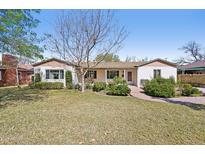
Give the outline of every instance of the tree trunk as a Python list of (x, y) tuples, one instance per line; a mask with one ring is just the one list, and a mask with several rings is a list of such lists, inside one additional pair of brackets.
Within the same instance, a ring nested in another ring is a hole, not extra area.
[(85, 88), (84, 84), (85, 86), (84, 79), (84, 74), (81, 74), (82, 85), (81, 86), (81, 92), (83, 93)]
[(81, 92), (83, 93), (85, 89), (85, 83), (84, 78), (85, 74), (83, 68), (80, 69), (81, 83)]

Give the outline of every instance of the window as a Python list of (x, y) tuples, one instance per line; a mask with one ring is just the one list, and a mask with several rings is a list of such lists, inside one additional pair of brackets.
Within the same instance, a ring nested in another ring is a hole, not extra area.
[(49, 70), (46, 70), (46, 79), (49, 79)]
[(154, 72), (154, 78), (159, 77), (161, 77), (161, 70), (159, 69), (155, 69)]
[(119, 71), (107, 71), (107, 79), (112, 79), (117, 76), (118, 78), (119, 76)]
[(60, 70), (60, 79), (64, 79), (64, 70)]
[(89, 78), (96, 79), (97, 78), (97, 74), (96, 71), (87, 71), (86, 76), (85, 74), (85, 78)]
[(64, 70), (46, 70), (46, 79), (64, 79)]
[(0, 71), (0, 80), (2, 80), (2, 71)]

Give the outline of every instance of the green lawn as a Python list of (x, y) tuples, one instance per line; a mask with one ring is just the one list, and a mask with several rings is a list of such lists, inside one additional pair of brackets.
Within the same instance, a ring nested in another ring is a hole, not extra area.
[(59, 90), (45, 91), (33, 90), (26, 88), (20, 89), (15, 88), (11, 89), (0, 89), (0, 144), (205, 144), (205, 109), (203, 105), (199, 106), (193, 105), (189, 106), (167, 103), (149, 102), (130, 97), (105, 96), (89, 92), (82, 94), (79, 92), (68, 90)]

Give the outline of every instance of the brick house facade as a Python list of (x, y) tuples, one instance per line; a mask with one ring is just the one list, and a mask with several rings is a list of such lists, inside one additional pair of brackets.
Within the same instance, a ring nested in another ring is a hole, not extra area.
[(24, 65), (20, 65), (17, 70), (17, 65), (18, 61), (17, 61), (16, 57), (8, 54), (3, 54), (2, 57), (2, 61), (0, 67), (0, 86), (12, 86), (16, 85), (17, 81), (17, 72), (19, 76), (19, 84), (27, 84), (31, 82), (32, 82), (31, 75), (32, 77), (33, 71), (32, 67), (24, 67)]

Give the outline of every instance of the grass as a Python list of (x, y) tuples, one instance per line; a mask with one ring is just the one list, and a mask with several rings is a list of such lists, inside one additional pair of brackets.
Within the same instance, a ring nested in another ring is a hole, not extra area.
[(58, 90), (42, 91), (25, 88), (20, 89), (16, 88), (11, 89), (0, 89), (0, 102), (1, 106), (0, 111), (0, 144), (205, 144), (205, 108), (195, 109), (192, 107), (178, 104), (150, 102), (130, 97), (106, 96), (90, 92), (82, 94), (80, 92), (69, 90)]

